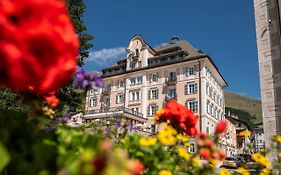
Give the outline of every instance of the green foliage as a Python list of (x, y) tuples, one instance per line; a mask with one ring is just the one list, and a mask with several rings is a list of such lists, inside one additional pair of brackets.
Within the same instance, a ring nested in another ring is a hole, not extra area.
[(0, 109), (7, 110), (22, 111), (26, 111), (30, 108), (28, 106), (22, 105), (23, 104), (18, 101), (18, 95), (7, 88), (3, 87), (0, 87)]
[(56, 167), (56, 164), (53, 158), (56, 156), (56, 152), (54, 148), (47, 145), (42, 142), (42, 138), (50, 138), (54, 139), (54, 135), (48, 134), (43, 130), (39, 129), (37, 119), (28, 119), (27, 114), (19, 112), (5, 111), (0, 111), (0, 142), (8, 149), (11, 159), (10, 164), (6, 167), (6, 171), (10, 174), (38, 174), (39, 172), (44, 170), (55, 171)]
[(6, 149), (1, 143), (0, 141), (0, 158), (1, 156), (0, 165), (0, 174), (7, 164), (10, 162), (10, 157)]
[(256, 118), (250, 115), (248, 112), (232, 108), (228, 107), (224, 108), (227, 110), (225, 111), (229, 111), (233, 114), (234, 114), (238, 115), (239, 119), (240, 120), (245, 123), (247, 123), (251, 130), (252, 129), (253, 129), (257, 127), (258, 125), (259, 124), (254, 122), (256, 122)]
[(80, 41), (80, 51), (78, 59), (78, 63), (80, 67), (81, 66), (84, 64), (84, 60), (87, 56), (88, 58), (89, 53), (88, 48), (89, 50), (92, 46), (92, 44), (90, 42), (93, 38), (94, 37), (86, 33), (86, 26), (83, 21), (82, 18), (86, 7), (83, 1), (84, 0), (67, 0), (69, 14), (72, 20), (74, 26), (79, 37)]

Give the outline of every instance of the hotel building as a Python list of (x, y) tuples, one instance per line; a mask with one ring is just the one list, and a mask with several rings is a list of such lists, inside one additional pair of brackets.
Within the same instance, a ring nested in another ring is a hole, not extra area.
[(210, 57), (199, 50), (192, 47), (187, 41), (179, 39), (175, 37), (167, 44), (154, 48), (147, 44), (141, 36), (137, 35), (132, 38), (126, 50), (127, 54), (125, 58), (120, 59), (115, 65), (102, 70), (102, 76), (104, 80), (104, 87), (98, 90), (92, 90), (88, 92), (86, 100), (86, 114), (84, 115), (86, 122), (97, 119), (111, 116), (115, 114), (120, 114), (130, 119), (133, 124), (142, 124), (154, 130), (152, 117), (156, 112), (160, 108), (170, 99), (174, 99), (186, 106), (200, 116), (198, 127), (201, 131), (208, 133), (213, 133), (215, 125), (219, 121), (224, 119), (224, 94), (223, 89), (227, 84), (214, 63)]

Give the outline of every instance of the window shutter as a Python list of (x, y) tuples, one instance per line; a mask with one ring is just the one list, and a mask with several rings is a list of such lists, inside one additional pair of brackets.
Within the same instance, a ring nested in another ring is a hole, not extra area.
[(148, 99), (151, 99), (151, 90), (149, 90), (148, 93)]
[(150, 114), (150, 106), (148, 106), (147, 111), (147, 116), (151, 115)]
[(197, 93), (197, 83), (195, 83), (195, 93)]
[(159, 90), (157, 88), (156, 93), (156, 99), (160, 98), (159, 97)]
[(188, 93), (188, 84), (185, 84), (184, 89), (185, 95), (189, 94)]
[(116, 104), (118, 104), (118, 95), (116, 95)]
[(157, 76), (156, 80), (158, 83), (159, 76), (159, 72), (157, 72), (156, 75)]

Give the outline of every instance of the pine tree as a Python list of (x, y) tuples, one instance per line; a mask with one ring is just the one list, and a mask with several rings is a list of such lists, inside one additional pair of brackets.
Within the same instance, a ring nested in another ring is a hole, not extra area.
[(68, 11), (80, 40), (80, 53), (78, 59), (78, 65), (81, 66), (84, 64), (84, 59), (89, 56), (89, 51), (88, 51), (92, 46), (92, 44), (90, 42), (93, 38), (94, 37), (86, 33), (86, 26), (82, 19), (84, 12), (86, 7), (83, 1), (84, 0), (67, 0), (68, 7)]

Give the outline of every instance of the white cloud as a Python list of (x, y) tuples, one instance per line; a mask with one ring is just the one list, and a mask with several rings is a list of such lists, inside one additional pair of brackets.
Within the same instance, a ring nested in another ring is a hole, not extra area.
[(105, 66), (106, 65), (111, 64), (117, 61), (117, 60), (122, 58), (122, 56), (125, 56), (125, 47), (117, 47), (115, 48), (105, 48), (101, 50), (95, 51), (93, 51), (89, 53), (89, 57), (86, 60), (86, 62), (94, 62), (99, 65), (101, 66)]

